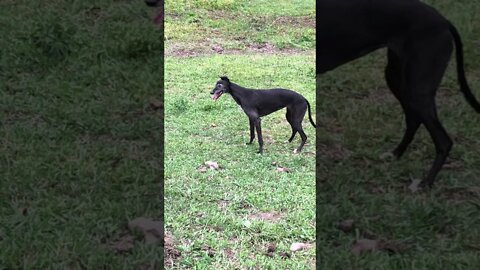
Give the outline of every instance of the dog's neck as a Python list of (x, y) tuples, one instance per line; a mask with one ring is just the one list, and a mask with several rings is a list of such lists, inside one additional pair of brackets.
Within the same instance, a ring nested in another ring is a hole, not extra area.
[(245, 88), (233, 83), (230, 83), (229, 87), (230, 89), (229, 93), (238, 105), (242, 106), (243, 102), (243, 101), (246, 97), (250, 95), (251, 91), (251, 90)]

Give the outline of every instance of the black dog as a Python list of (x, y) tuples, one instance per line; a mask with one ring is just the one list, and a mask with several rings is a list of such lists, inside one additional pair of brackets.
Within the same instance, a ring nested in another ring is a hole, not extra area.
[(400, 102), (405, 114), (406, 131), (400, 143), (392, 152), (395, 157), (400, 158), (414, 137), (414, 135), (421, 124), (425, 125), (435, 145), (436, 155), (432, 168), (419, 186), (432, 186), (452, 147), (452, 141), (438, 119), (435, 101), (435, 95), (447, 66), (455, 43), (457, 64), (457, 73), (461, 91), (470, 105), (480, 113), (480, 105), (469, 88), (464, 74), (462, 42), (456, 28), (433, 8), (417, 0), (318, 0), (317, 5), (317, 32), (318, 36), (317, 59), (317, 74), (321, 74), (382, 47), (388, 47), (388, 64), (385, 71), (387, 85)]
[(256, 128), (258, 137), (259, 147), (258, 153), (263, 153), (263, 141), (261, 129), (261, 121), (260, 117), (267, 115), (283, 108), (287, 107), (286, 118), (292, 129), (292, 134), (288, 141), (291, 142), (294, 138), (297, 132), (300, 134), (302, 141), (300, 145), (294, 152), (299, 153), (302, 149), (307, 139), (302, 127), (302, 121), (308, 107), (309, 118), (312, 125), (316, 127), (312, 119), (310, 104), (303, 96), (293, 91), (285, 89), (270, 89), (266, 90), (248, 89), (231, 82), (227, 77), (220, 77), (221, 79), (216, 84), (215, 88), (211, 91), (212, 99), (216, 101), (223, 93), (229, 93), (237, 103), (242, 108), (249, 118), (250, 128), (250, 141), (246, 144), (251, 144), (255, 137), (254, 128)]

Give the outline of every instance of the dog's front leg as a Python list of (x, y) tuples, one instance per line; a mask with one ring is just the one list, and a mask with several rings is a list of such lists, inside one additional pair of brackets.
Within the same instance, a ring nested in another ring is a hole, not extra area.
[(255, 127), (257, 131), (258, 140), (259, 144), (259, 149), (258, 153), (262, 154), (263, 152), (263, 139), (261, 129), (261, 121), (260, 117), (256, 117), (252, 119), (254, 123)]
[(254, 128), (254, 123), (253, 119), (249, 118), (250, 134), (250, 141), (246, 144), (248, 145), (252, 144), (253, 141), (255, 137)]

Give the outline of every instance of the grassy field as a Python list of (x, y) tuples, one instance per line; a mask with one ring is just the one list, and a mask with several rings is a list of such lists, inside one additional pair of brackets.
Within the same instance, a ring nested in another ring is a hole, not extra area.
[[(421, 179), (433, 160), (435, 151), (429, 135), (422, 126), (413, 143), (400, 161), (383, 161), (378, 157), (383, 153), (394, 148), (401, 138), (405, 127), (402, 111), (398, 103), (386, 87), (383, 77), (383, 69), (385, 65), (385, 51), (380, 51), (321, 77), (317, 108), (319, 121), (318, 170), (319, 179), (317, 213), (317, 246), (319, 257), (317, 262), (322, 269), (478, 269), (480, 265), (479, 251), (480, 247), (480, 140), (480, 117), (465, 101), (459, 90), (452, 64), (437, 96), (440, 118), (455, 143), (448, 165), (443, 169), (433, 190), (425, 193), (412, 193), (407, 187), (413, 179)], [(480, 11), (480, 3), (469, 1), (436, 0), (428, 2), (435, 6), (455, 24), (461, 33), (465, 47), (465, 58), (468, 81), (476, 96), (480, 97), (480, 22), (476, 17)], [(381, 251), (354, 257), (351, 252), (353, 241), (362, 238), (382, 239), (391, 243), (397, 251), (392, 253)], [(336, 228), (337, 221), (354, 219), (356, 228), (349, 233), (345, 233)]]
[[(313, 269), (315, 264), (315, 248), (292, 253), (289, 246), (295, 242), (314, 244), (315, 238), (315, 143), (315, 130), (305, 118), (304, 127), (309, 140), (301, 155), (292, 154), (300, 141), (298, 137), (291, 143), (285, 143), (291, 132), (283, 110), (263, 118), (262, 127), (266, 149), (263, 155), (256, 154), (259, 144), (245, 145), (249, 135), (247, 117), (228, 94), (213, 102), (209, 93), (221, 75), (228, 75), (230, 80), (246, 87), (257, 88), (283, 87), (293, 89), (304, 95), (311, 104), (315, 104), (315, 37), (314, 26), (315, 14), (313, 1), (281, 1), (275, 6), (272, 2), (258, 1), (185, 1), (182, 5), (166, 4), (165, 48), (166, 52), (165, 101), (165, 211), (167, 239), (170, 244), (166, 248), (166, 268), (180, 269)], [(206, 169), (204, 163), (208, 161), (215, 161), (221, 167), (217, 170)], [(288, 168), (291, 172), (279, 172), (277, 168)]]
[(141, 241), (135, 241), (129, 252), (120, 254), (111, 246), (125, 231), (127, 221), (140, 216), (160, 219), (163, 214), (159, 185), (162, 172), (162, 117), (159, 108), (150, 105), (151, 101), (161, 97), (163, 55), (162, 32), (152, 22), (154, 10), (148, 9), (142, 1), (107, 1), (0, 1), (0, 8), (0, 157), (0, 269), (157, 269), (163, 264), (161, 245), (144, 245)]

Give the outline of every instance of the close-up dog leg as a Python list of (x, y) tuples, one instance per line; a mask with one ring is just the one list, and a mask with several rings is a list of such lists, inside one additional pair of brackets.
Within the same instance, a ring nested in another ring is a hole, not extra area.
[(286, 117), (287, 120), (290, 125), (292, 130), (292, 134), (290, 138), (289, 137), (288, 142), (292, 142), (297, 132), (297, 131), (294, 127), (293, 122), (291, 109), (287, 108)]
[(452, 142), (438, 118), (435, 101), (435, 94), (447, 67), (449, 59), (453, 50), (452, 39), (450, 33), (445, 31), (440, 33), (434, 33), (429, 35), (429, 42), (419, 40), (410, 42), (409, 46), (417, 52), (421, 52), (420, 57), (411, 56), (406, 68), (406, 82), (405, 89), (408, 107), (417, 115), (428, 131), (435, 145), (436, 155), (434, 162), (427, 176), (421, 183), (422, 187), (433, 185), (436, 176), (445, 162), (452, 146)]
[(385, 70), (385, 76), (388, 87), (400, 103), (405, 115), (406, 129), (403, 138), (399, 144), (392, 152), (395, 158), (400, 159), (410, 143), (413, 141), (414, 136), (420, 125), (420, 122), (416, 115), (410, 111), (408, 105), (405, 101), (405, 95), (401, 93), (402, 82), (404, 71), (401, 60), (396, 53), (392, 50), (388, 48), (388, 55), (387, 53), (388, 63)]
[(246, 142), (247, 145), (253, 144), (252, 143), (255, 137), (254, 122), (250, 117), (249, 119), (250, 135), (250, 140), (247, 144)]
[(255, 127), (257, 131), (257, 136), (259, 145), (259, 149), (257, 153), (263, 154), (263, 139), (261, 129), (261, 118), (259, 117), (255, 117), (257, 118), (253, 118), (253, 120)]

